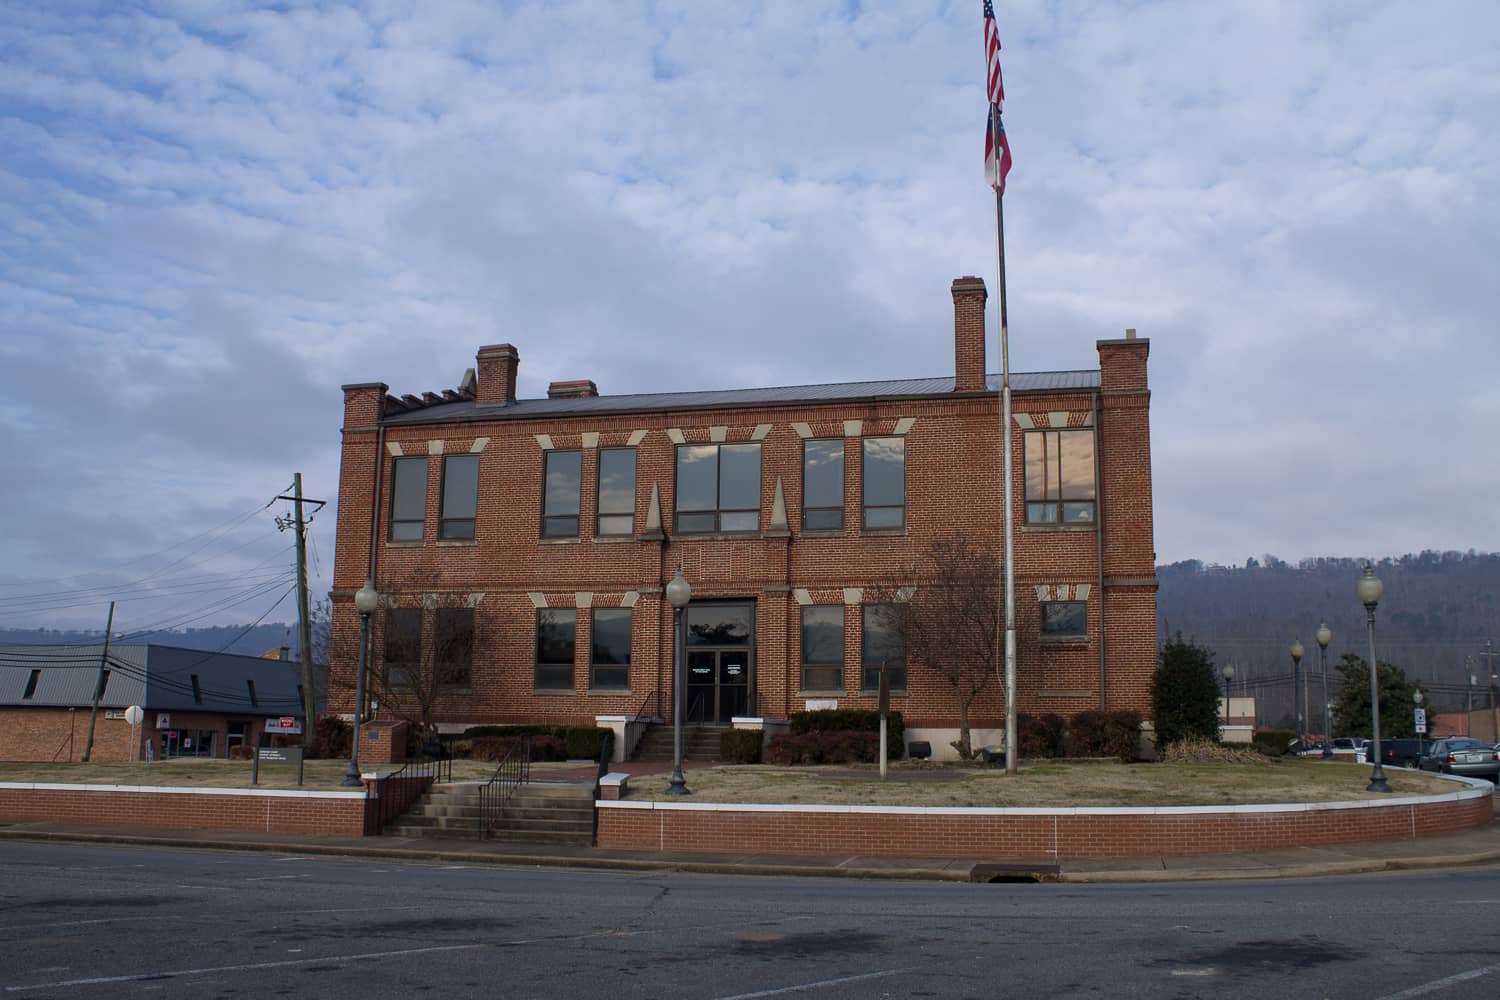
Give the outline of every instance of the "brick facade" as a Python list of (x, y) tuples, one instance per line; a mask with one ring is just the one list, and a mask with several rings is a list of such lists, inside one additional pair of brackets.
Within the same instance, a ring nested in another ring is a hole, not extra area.
[[(782, 720), (816, 697), (835, 697), (840, 707), (875, 708), (876, 698), (860, 686), (864, 595), (905, 584), (900, 574), (935, 540), (957, 530), (1000, 544), (999, 398), (984, 390), (984, 283), (975, 277), (954, 281), (955, 380), (921, 380), (923, 388), (840, 396), (786, 391), (596, 398), (592, 385), (542, 401), (514, 399), (519, 352), (509, 344), (479, 348), (476, 370), (457, 391), (395, 397), (382, 382), (344, 386), (329, 709), (350, 713), (360, 624), (351, 598), (371, 571), (371, 539), (377, 540), (373, 574), (384, 605), (370, 618), (372, 676), (380, 676), (386, 607), (423, 608), (423, 643), (431, 643), (438, 607), (474, 609), (473, 677), (467, 688), (437, 695), (429, 715), (447, 725), (505, 722), (591, 723), (596, 715), (631, 715), (648, 702), (669, 709), (672, 617), (662, 590), (679, 564), (693, 588), (694, 603), (730, 599), (754, 604), (753, 715)], [(1098, 372), (1044, 373), (1013, 393), (1019, 710), (1067, 715), (1099, 707), (1149, 713), (1149, 683), (1155, 660), (1155, 595), (1146, 342), (1129, 337), (1098, 342)], [(676, 450), (680, 444), (760, 443), (760, 530), (738, 535), (686, 536), (673, 532)], [(1098, 494), (1095, 525), (1026, 526), (1024, 440), (1026, 428), (1096, 427)], [(890, 435), (905, 440), (905, 528), (862, 530), (862, 441)], [(811, 693), (801, 690), (800, 608), (806, 602), (846, 606), (843, 690)], [(803, 447), (806, 439), (844, 440), (844, 529), (803, 531)], [(560, 448), (582, 451), (579, 536), (565, 541), (540, 538), (545, 455)], [(636, 454), (634, 533), (626, 538), (596, 536), (599, 449), (629, 446)], [(534, 681), (537, 606), (578, 609), (573, 687), (562, 692), (538, 690)], [(633, 608), (628, 690), (591, 690), (589, 610)], [(479, 478), (474, 541), (438, 541), (444, 456), (477, 454)], [(390, 541), (394, 460), (399, 456), (429, 456), (422, 540)], [(908, 690), (892, 697), (910, 727), (956, 726), (956, 700), (942, 680), (912, 664)], [(1040, 595), (1087, 604), (1088, 638), (1061, 642), (1040, 639)], [(1000, 725), (1003, 698), (993, 688), (970, 713), (976, 728)], [(652, 520), (652, 495), (659, 499), (660, 530)], [(381, 714), (400, 708), (387, 691)]]
[(243, 790), (0, 783), (0, 820), (7, 822), (45, 822), (203, 830), (230, 830), (339, 836), (364, 836), (366, 828), (366, 792), (249, 791)]
[[(136, 733), (137, 743), (132, 758), (131, 727), (120, 715), (120, 710), (101, 708), (96, 719), (91, 760), (97, 762), (121, 762), (144, 759), (148, 743), (158, 758), (162, 756), (162, 733), (167, 730), (212, 733), (212, 758), (227, 758), (229, 722), (241, 724), (248, 745), (259, 737), (265, 721), (259, 717), (240, 716), (231, 718), (218, 713), (172, 711), (168, 714), (169, 727), (158, 727), (155, 722), (162, 713), (149, 709)], [(90, 708), (38, 707), (0, 707), (0, 761), (29, 762), (79, 762), (87, 745)]]

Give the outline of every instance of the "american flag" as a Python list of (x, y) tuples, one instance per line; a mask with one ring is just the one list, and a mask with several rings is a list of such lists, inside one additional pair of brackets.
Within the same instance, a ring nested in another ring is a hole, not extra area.
[(1006, 178), (1012, 165), (1012, 157), (1001, 118), (1004, 96), (1003, 82), (999, 58), (1000, 46), (995, 20), (992, 0), (984, 0), (984, 40), (987, 68), (987, 93), (989, 104), (985, 136), (985, 163), (986, 175), (993, 187), (1003, 196)]

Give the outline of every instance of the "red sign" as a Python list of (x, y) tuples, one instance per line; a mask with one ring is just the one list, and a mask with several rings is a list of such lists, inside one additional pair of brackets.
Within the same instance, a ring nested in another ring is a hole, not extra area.
[(292, 730), (297, 729), (297, 721), (295, 717), (280, 717), (277, 722), (277, 728), (283, 730)]

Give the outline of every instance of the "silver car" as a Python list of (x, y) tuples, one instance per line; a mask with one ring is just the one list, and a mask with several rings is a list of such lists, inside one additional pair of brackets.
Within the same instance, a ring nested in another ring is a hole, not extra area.
[(1500, 752), (1489, 744), (1468, 737), (1455, 737), (1439, 740), (1429, 746), (1419, 762), (1419, 767), (1424, 770), (1478, 778), (1486, 778), (1494, 782), (1500, 779)]

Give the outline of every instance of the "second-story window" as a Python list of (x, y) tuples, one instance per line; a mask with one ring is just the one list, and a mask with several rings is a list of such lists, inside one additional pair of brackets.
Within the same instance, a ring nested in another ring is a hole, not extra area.
[(636, 456), (634, 448), (608, 448), (599, 450), (597, 535), (629, 535), (633, 534), (636, 493)]
[(1025, 516), (1027, 524), (1091, 524), (1095, 521), (1094, 435), (1092, 429), (1026, 431), (1024, 438), (1025, 464)]
[(905, 482), (904, 437), (887, 437), (883, 438), (864, 438), (863, 443), (863, 526), (867, 529), (899, 529), (905, 527)]
[(576, 450), (546, 452), (545, 464), (542, 538), (578, 537), (581, 485), (581, 452)]
[(803, 447), (803, 506), (802, 529), (806, 531), (843, 529), (844, 523), (844, 463), (845, 443), (843, 439), (805, 440)]
[(759, 444), (683, 445), (677, 448), (676, 503), (676, 530), (681, 533), (752, 532), (759, 530), (761, 495), (761, 456)]
[(473, 540), (475, 536), (479, 458), (477, 454), (447, 456), (443, 462), (442, 503), (438, 537), (442, 540)]
[(427, 491), (428, 461), (427, 457), (401, 457), (394, 460), (393, 471), (391, 522), (389, 536), (391, 541), (421, 541), (423, 537)]

